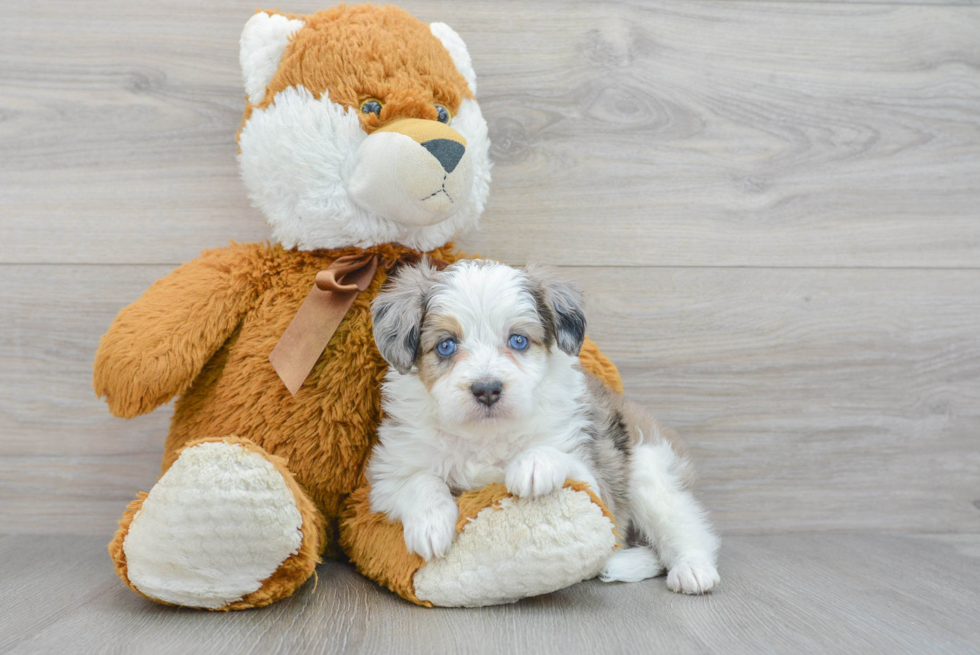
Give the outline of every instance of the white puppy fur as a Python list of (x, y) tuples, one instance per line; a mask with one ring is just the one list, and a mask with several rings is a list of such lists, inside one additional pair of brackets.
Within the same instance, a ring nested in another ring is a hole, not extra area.
[(439, 272), (426, 265), (404, 269), (373, 304), (376, 344), (391, 367), (383, 387), (385, 417), (368, 468), (372, 508), (403, 524), (406, 547), (427, 560), (443, 556), (454, 542), (458, 513), (454, 495), (498, 482), (516, 497), (541, 497), (560, 489), (569, 478), (587, 483), (603, 500), (627, 535), (628, 546), (610, 557), (600, 575), (603, 580), (636, 581), (668, 571), (667, 587), (680, 593), (706, 593), (720, 580), (715, 567), (718, 544), (701, 506), (686, 487), (692, 467), (672, 446), (672, 435), (638, 407), (581, 370), (577, 357), (585, 335), (585, 317), (580, 292), (536, 267), (520, 270), (487, 261), (467, 260)]
[[(356, 109), (332, 102), (328, 92), (318, 97), (299, 84), (278, 92), (268, 106), (255, 108), (239, 134), (239, 166), (252, 203), (264, 213), (276, 239), (286, 247), (306, 250), (371, 246), (392, 241), (423, 251), (435, 249), (477, 226), (489, 193), (490, 169), (488, 128), (476, 100), (464, 99), (449, 125), (465, 142), (465, 153), (452, 170), (446, 170), (427, 150), (404, 135), (388, 132), (368, 135), (361, 126)], [(260, 12), (250, 18), (242, 35), (240, 57), (246, 90), (253, 105), (262, 102), (292, 34), (303, 28), (303, 21)], [(444, 23), (433, 23), (429, 29), (442, 43), (475, 94), (476, 78), (463, 39)]]

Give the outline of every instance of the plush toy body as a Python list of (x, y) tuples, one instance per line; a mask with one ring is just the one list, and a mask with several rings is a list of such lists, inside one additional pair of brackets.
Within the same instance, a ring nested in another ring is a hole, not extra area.
[[(322, 554), (333, 554), (338, 541), (361, 571), (415, 603), (443, 605), (482, 605), (550, 591), (593, 575), (616, 543), (610, 518), (598, 499), (573, 482), (549, 499), (517, 502), (496, 486), (460, 497), (459, 539), (445, 559), (427, 565), (404, 549), (400, 526), (370, 512), (363, 470), (380, 420), (380, 383), (387, 368), (372, 340), (369, 305), (389, 274), (404, 261), (417, 262), (423, 252), (448, 263), (461, 257), (446, 242), (478, 222), (489, 188), (486, 127), (474, 98), (475, 78), (462, 40), (444, 24), (427, 25), (392, 7), (340, 7), (304, 18), (259, 12), (245, 27), (241, 57), (248, 100), (240, 138), (242, 174), (254, 203), (264, 211), (279, 244), (247, 244), (209, 251), (160, 280), (115, 319), (96, 356), (94, 386), (117, 416), (134, 417), (178, 396), (158, 485), (131, 504), (109, 549), (119, 574), (132, 589), (159, 602), (213, 609), (236, 609), (264, 605), (289, 595), (311, 575)], [(344, 255), (376, 256), (377, 272), (355, 299), (295, 396), (289, 392), (268, 359), (315, 284), (316, 275)], [(618, 388), (618, 373), (590, 343), (582, 355), (583, 365)]]

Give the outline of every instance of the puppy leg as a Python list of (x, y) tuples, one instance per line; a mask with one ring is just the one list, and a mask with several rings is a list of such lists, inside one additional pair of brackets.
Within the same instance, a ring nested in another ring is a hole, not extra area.
[(635, 582), (660, 575), (663, 571), (663, 567), (656, 555), (650, 548), (640, 546), (622, 549), (616, 552), (607, 560), (599, 574), (600, 579), (605, 582)]
[(562, 487), (567, 479), (571, 478), (584, 482), (593, 488), (594, 493), (599, 494), (599, 487), (585, 463), (575, 456), (558, 450), (549, 446), (539, 446), (523, 451), (512, 460), (505, 471), (505, 485), (509, 492), (519, 497), (537, 497), (549, 494)]
[(661, 560), (668, 570), (667, 585), (672, 591), (699, 595), (709, 591), (720, 581), (716, 568), (716, 555), (719, 543), (708, 522), (705, 511), (684, 484), (684, 474), (688, 463), (676, 454), (667, 441), (658, 440), (638, 445), (634, 450), (630, 483), (630, 509), (635, 525), (655, 547)]
[(431, 473), (419, 472), (409, 477), (397, 480), (375, 479), (370, 496), (372, 510), (385, 513), (390, 519), (402, 522), (405, 543), (408, 550), (417, 554), (427, 561), (443, 556), (450, 548), (455, 536), (458, 517), (458, 507), (447, 484)]

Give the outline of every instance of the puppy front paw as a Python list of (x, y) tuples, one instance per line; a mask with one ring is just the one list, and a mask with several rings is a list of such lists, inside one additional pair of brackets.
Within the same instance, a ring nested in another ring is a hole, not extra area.
[(537, 497), (549, 494), (562, 487), (568, 475), (568, 464), (554, 454), (540, 449), (524, 452), (509, 464), (505, 473), (505, 485), (510, 493), (519, 497)]
[(426, 561), (441, 557), (447, 553), (453, 542), (456, 532), (456, 525), (458, 518), (458, 506), (453, 502), (446, 502), (433, 505), (419, 512), (405, 517), (403, 521), (403, 534), (405, 543), (408, 550), (419, 555)]
[(666, 584), (671, 591), (688, 594), (703, 594), (711, 591), (720, 581), (720, 577), (714, 565), (705, 559), (697, 558), (679, 561), (668, 573)]

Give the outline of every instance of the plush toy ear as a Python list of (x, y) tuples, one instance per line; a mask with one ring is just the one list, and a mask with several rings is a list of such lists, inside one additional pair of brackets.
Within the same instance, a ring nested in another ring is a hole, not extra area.
[(283, 15), (258, 12), (245, 24), (240, 41), (240, 64), (242, 69), (244, 85), (250, 103), (257, 104), (263, 100), (268, 85), (277, 71), (283, 51), (288, 46), (290, 36), (304, 25), (303, 21), (296, 19), (289, 19)]
[(453, 29), (444, 23), (436, 22), (430, 24), (430, 29), (433, 35), (437, 37), (450, 54), (459, 73), (463, 75), (472, 93), (477, 94), (476, 76), (469, 53), (463, 40)]
[(531, 290), (536, 300), (539, 312), (545, 325), (553, 332), (556, 344), (563, 351), (572, 356), (578, 356), (583, 345), (586, 331), (586, 319), (583, 294), (577, 287), (557, 277), (547, 268), (530, 265), (524, 269), (531, 283)]
[(433, 283), (437, 271), (424, 260), (419, 266), (405, 267), (372, 303), (374, 339), (382, 357), (402, 374), (408, 373), (416, 362), (422, 321), (424, 315), (425, 295)]

